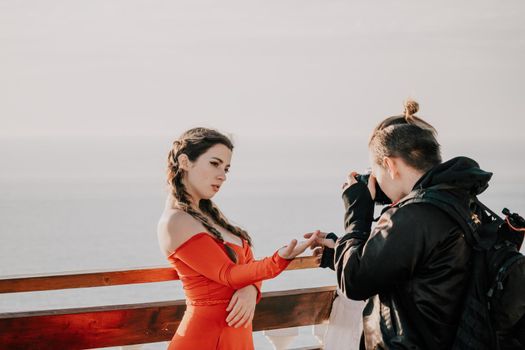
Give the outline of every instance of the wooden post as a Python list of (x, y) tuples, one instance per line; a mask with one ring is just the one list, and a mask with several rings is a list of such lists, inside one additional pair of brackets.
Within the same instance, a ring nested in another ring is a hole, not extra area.
[(293, 327), (289, 328), (285, 328), (265, 331), (263, 333), (273, 346), (275, 350), (283, 350), (287, 349), (294, 339), (298, 336), (299, 332), (297, 327)]
[(324, 345), (324, 336), (325, 336), (328, 325), (328, 324), (324, 324), (313, 325), (312, 328), (312, 333), (317, 340), (319, 341), (319, 345), (322, 346)]
[(134, 345), (129, 345), (120, 347), (121, 350), (142, 350), (144, 346), (143, 344), (136, 344)]

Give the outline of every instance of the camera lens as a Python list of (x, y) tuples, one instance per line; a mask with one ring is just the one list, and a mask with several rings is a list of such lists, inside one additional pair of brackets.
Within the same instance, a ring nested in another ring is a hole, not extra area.
[(358, 182), (361, 182), (365, 184), (368, 184), (370, 176), (370, 173), (366, 174), (357, 174), (355, 177)]
[[(381, 189), (379, 185), (376, 180), (375, 189), (376, 187), (376, 195), (374, 201), (376, 203), (381, 205), (385, 205), (393, 203), (391, 201)], [(369, 180), (370, 176), (370, 172), (366, 174), (358, 174), (354, 177), (357, 181), (365, 184), (368, 185)]]

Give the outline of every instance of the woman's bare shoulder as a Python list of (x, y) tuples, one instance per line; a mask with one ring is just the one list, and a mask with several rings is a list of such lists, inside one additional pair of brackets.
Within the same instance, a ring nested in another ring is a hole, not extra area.
[(167, 257), (181, 245), (196, 234), (204, 231), (203, 225), (193, 217), (187, 213), (181, 210), (173, 210), (168, 213), (164, 214), (159, 221), (157, 232), (160, 247)]

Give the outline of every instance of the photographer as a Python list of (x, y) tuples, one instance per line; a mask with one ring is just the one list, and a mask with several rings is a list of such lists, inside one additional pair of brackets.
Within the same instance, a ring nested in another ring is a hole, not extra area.
[[(425, 188), (439, 184), (455, 187), (451, 190), (457, 198), (467, 198), (469, 193), (478, 193), (485, 188), (492, 174), (481, 170), (475, 161), (462, 157), (441, 164), (440, 147), (435, 137), (435, 130), (431, 125), (414, 115), (419, 108), (416, 102), (410, 101), (405, 104), (405, 115), (387, 118), (374, 129), (369, 142), (370, 159), (372, 171), (368, 179), (354, 172), (349, 175), (342, 195), (345, 207), (344, 225), (346, 234), (338, 239), (334, 234), (320, 233), (317, 244), (324, 247), (320, 266), (336, 269), (339, 290), (348, 298), (356, 300), (368, 300), (363, 312), (363, 330), (360, 349), (449, 349), (457, 330), (463, 296), (467, 285), (468, 263), (471, 251), (459, 226), (444, 212), (432, 205), (425, 203), (412, 203), (398, 208), (395, 204), (414, 189)], [(393, 204), (385, 208), (373, 230), (374, 199), (378, 200), (380, 189)], [(347, 349), (354, 349), (357, 344), (347, 344)], [(431, 342), (427, 339), (429, 334), (434, 338)]]

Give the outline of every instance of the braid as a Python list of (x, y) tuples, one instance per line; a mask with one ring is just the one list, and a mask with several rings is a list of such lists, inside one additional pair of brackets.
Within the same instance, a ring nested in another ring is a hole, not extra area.
[(222, 214), (216, 205), (210, 200), (201, 200), (199, 206), (201, 210), (210, 216), (215, 223), (231, 232), (236, 236), (246, 240), (251, 247), (252, 245), (251, 237), (250, 237), (247, 232), (239, 227), (230, 224), (226, 217)]
[(178, 175), (173, 179), (172, 188), (172, 193), (177, 202), (177, 207), (179, 208), (196, 219), (218, 240), (223, 243), (227, 254), (233, 262), (237, 262), (237, 258), (236, 254), (230, 246), (226, 245), (224, 239), (222, 235), (213, 225), (207, 217), (193, 208), (190, 203), (189, 197), (186, 191), (182, 182), (182, 173), (180, 170)]

